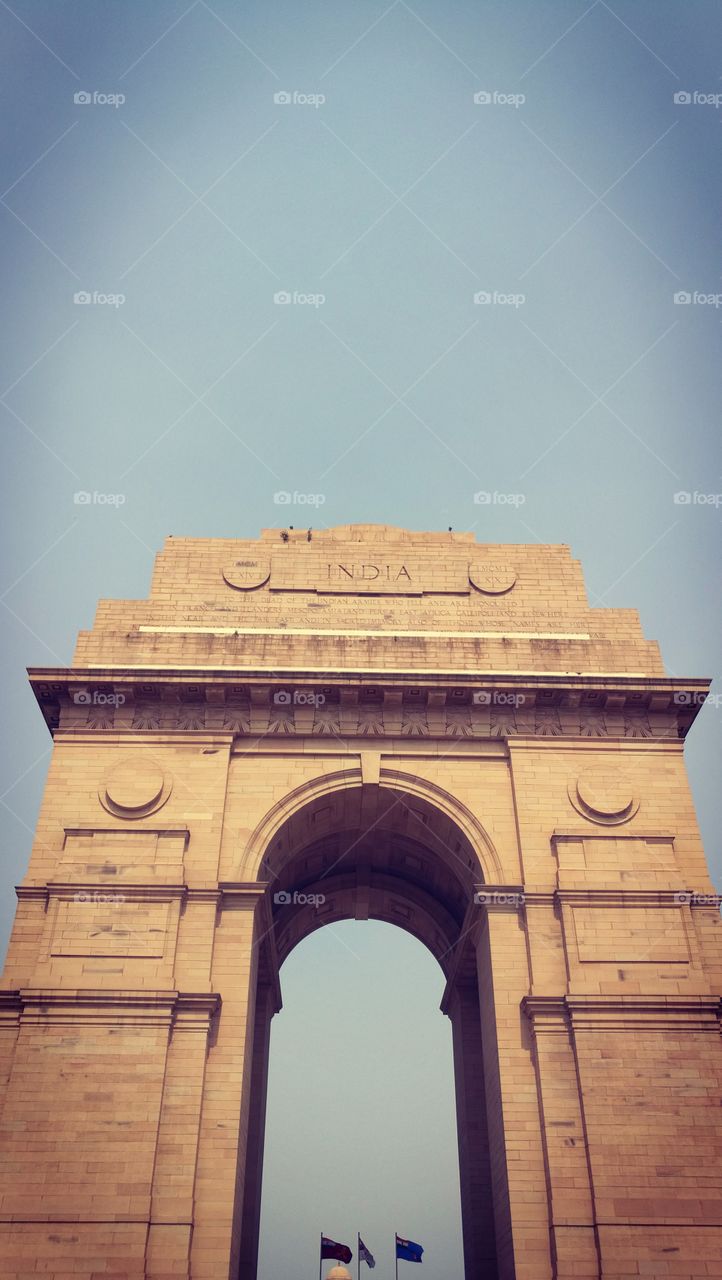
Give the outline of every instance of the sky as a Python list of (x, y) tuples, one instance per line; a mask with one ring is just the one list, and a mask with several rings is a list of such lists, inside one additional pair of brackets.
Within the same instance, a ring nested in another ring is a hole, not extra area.
[[(259, 1278), (272, 1280), (284, 1274), (317, 1277), (320, 1233), (351, 1246), (354, 1256), (351, 1270), (356, 1274), (357, 1231), (376, 1260), (375, 1276), (383, 1280), (394, 1276), (394, 1242), (396, 1233), (424, 1246), (423, 1280), (463, 1275), (451, 1023), (439, 1010), (445, 982), (440, 966), (421, 943), (397, 927), (377, 921), (345, 921), (324, 928), (298, 945), (282, 968), (283, 1009), (272, 1022)], [(400, 1280), (411, 1264), (400, 1262)]]
[[(255, 537), (263, 526), (380, 522), (420, 529), (474, 530), (480, 542), (568, 543), (583, 565), (592, 605), (639, 608), (646, 636), (659, 640), (670, 675), (719, 676), (719, 554), (722, 466), (719, 426), (721, 281), (719, 239), (722, 8), (705, 0), (424, 0), (365, 3), (96, 0), (0, 0), (2, 118), (0, 312), (4, 656), (2, 940), (7, 939), (44, 783), (51, 743), (25, 681), (26, 665), (66, 665), (100, 598), (144, 598), (155, 553), (167, 535)], [(427, 1280), (458, 1272), (458, 1189), (453, 1169), (449, 1024), (438, 1011), (441, 972), (415, 942), (380, 925), (351, 924), (311, 936), (284, 965), (285, 1009), (274, 1022), (261, 1278), (270, 1280), (308, 1256), (309, 1239), (369, 1227), (384, 1249), (394, 1204), (409, 1235), (427, 1225)], [(702, 709), (686, 748), (691, 785), (714, 879), (722, 883), (719, 782), (722, 695)], [(395, 1010), (411, 1003), (418, 1023), (413, 1039), (399, 1033)], [(329, 1061), (338, 1062), (345, 1086), (328, 1099)], [(323, 1030), (319, 1009), (338, 1012), (339, 1034)], [(323, 1197), (311, 1207), (305, 1190), (309, 1168)], [(406, 1153), (389, 1115), (414, 1135)]]

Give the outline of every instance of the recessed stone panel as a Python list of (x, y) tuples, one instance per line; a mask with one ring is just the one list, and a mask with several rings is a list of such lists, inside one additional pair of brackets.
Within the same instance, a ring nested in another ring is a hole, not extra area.
[(184, 880), (184, 855), (189, 833), (185, 829), (165, 830), (149, 830), (145, 828), (120, 828), (114, 829), (66, 829), (63, 853), (54, 879), (64, 882), (100, 883), (104, 885), (123, 883), (154, 883), (181, 884)]
[(160, 958), (164, 953), (168, 932), (169, 903), (128, 900), (121, 892), (90, 890), (79, 891), (70, 899), (62, 899), (57, 902), (51, 949), (52, 956), (127, 957)]
[(579, 961), (583, 963), (645, 963), (650, 964), (689, 963), (690, 955), (684, 926), (679, 908), (658, 906), (617, 908), (613, 914), (598, 907), (574, 906), (573, 915)]

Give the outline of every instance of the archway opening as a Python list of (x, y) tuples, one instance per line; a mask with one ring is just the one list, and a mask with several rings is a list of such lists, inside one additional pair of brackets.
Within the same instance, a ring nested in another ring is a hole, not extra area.
[[(439, 1029), (435, 1054), (442, 1061), (442, 1043), (451, 1044), (456, 1118), (447, 1135), (456, 1139), (463, 1240), (463, 1272), (453, 1256), (437, 1259), (439, 1266), (472, 1280), (498, 1280), (495, 1209), (504, 1203), (504, 1160), (492, 1158), (490, 1130), (499, 1138), (501, 1125), (487, 1115), (488, 1074), (492, 1072), (490, 1096), (495, 1096), (493, 1048), (484, 1055), (479, 983), (484, 923), (474, 897), (483, 876), (484, 836), (421, 793), (402, 788), (397, 774), (385, 785), (337, 785), (297, 805), (250, 847), (262, 848), (256, 868), (257, 879), (267, 886), (265, 924), (259, 958), (243, 1211), (240, 1280), (256, 1278), (271, 1021), (278, 1004), (278, 970), (299, 944), (321, 928), (328, 937), (315, 943), (331, 968), (334, 962), (327, 944), (350, 930), (347, 921), (369, 921), (395, 925), (421, 942), (441, 968), (441, 1009), (449, 1015), (451, 1028)], [(314, 1176), (304, 1163), (303, 1141), (298, 1138), (274, 1158), (286, 1178)], [(321, 1150), (344, 1163), (345, 1146), (342, 1132), (314, 1145), (319, 1160)], [(397, 1071), (413, 1048), (413, 1034), (395, 1039), (390, 1070)], [(303, 1106), (304, 1071), (294, 1073), (281, 1061), (278, 1069)], [(419, 996), (423, 999), (440, 982), (435, 968), (435, 983), (419, 976)], [(343, 1043), (335, 1045), (330, 1027), (327, 1046), (343, 1060)], [(379, 1012), (383, 1011), (383, 979), (378, 979)], [(335, 1094), (328, 1101), (336, 1113)], [(408, 1231), (401, 1222), (393, 1230)], [(314, 1007), (307, 993), (304, 1005)]]
[(378, 1275), (393, 1275), (395, 1231), (423, 1244), (426, 1280), (464, 1274), (455, 1114), (453, 1052), (450, 1023), (438, 1013), (445, 978), (426, 948), (404, 931), (381, 922), (340, 922), (308, 936), (293, 952), (283, 969), (284, 1008), (272, 1027), (258, 1280), (273, 1280), (285, 1274), (318, 1275), (320, 1231), (352, 1247), (356, 1272), (357, 1231), (375, 1257)]

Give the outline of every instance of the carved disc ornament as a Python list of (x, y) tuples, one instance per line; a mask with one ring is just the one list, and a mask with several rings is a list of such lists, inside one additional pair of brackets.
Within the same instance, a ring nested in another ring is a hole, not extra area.
[(507, 564), (487, 561), (477, 561), (469, 564), (469, 580), (476, 589), (486, 594), (495, 595), (505, 594), (513, 588), (517, 580), (517, 574), (515, 569)]
[(226, 564), (222, 569), (222, 575), (226, 583), (233, 588), (241, 590), (249, 590), (257, 588), (263, 585), (268, 581), (271, 571), (270, 559), (264, 558), (244, 558)]
[(144, 754), (134, 754), (116, 764), (103, 779), (98, 792), (100, 802), (107, 811), (117, 816), (127, 818), (139, 818), (155, 812), (165, 803), (171, 793), (172, 783), (166, 776), (160, 766), (151, 756)]
[(595, 767), (584, 771), (569, 787), (568, 792), (571, 802), (577, 811), (590, 820), (607, 825), (612, 825), (627, 822), (639, 809), (639, 798), (635, 795), (629, 780), (621, 770), (609, 767)]

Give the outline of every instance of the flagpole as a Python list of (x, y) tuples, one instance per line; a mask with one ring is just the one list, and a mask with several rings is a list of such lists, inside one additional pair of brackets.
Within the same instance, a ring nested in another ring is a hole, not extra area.
[(360, 1234), (357, 1230), (357, 1274), (358, 1280), (360, 1280)]
[(395, 1258), (396, 1280), (398, 1280), (398, 1258), (397, 1241), (398, 1237), (396, 1232), (395, 1234), (395, 1247), (394, 1245)]
[(321, 1233), (319, 1251), (319, 1280), (322, 1280), (322, 1265), (323, 1233)]

